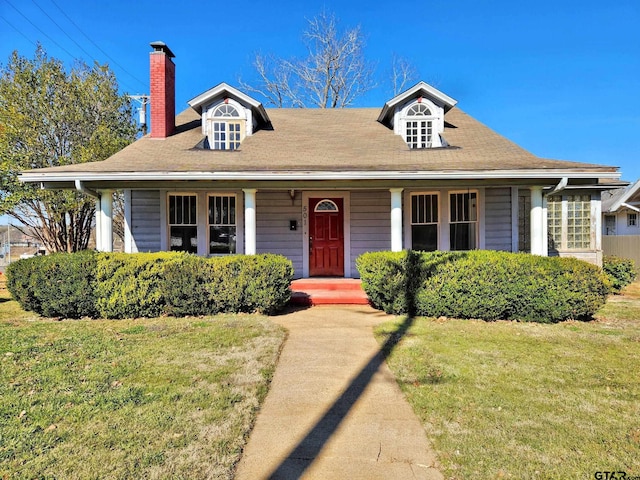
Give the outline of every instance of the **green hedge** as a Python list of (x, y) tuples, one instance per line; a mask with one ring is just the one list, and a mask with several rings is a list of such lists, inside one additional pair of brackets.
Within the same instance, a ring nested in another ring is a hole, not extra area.
[(367, 294), (372, 305), (390, 314), (415, 313), (415, 298), (417, 289), (431, 274), (438, 264), (460, 257), (462, 253), (456, 252), (435, 252), (427, 254), (414, 251), (402, 251), (400, 252), (370, 252), (360, 255), (356, 260), (356, 266), (360, 274), (363, 289)]
[(22, 260), (12, 263), (8, 270), (7, 288), (23, 308), (47, 316), (74, 318), (85, 317), (122, 318), (199, 315), (205, 315), (223, 312), (248, 312), (273, 313), (285, 306), (291, 296), (289, 287), (293, 274), (292, 263), (283, 256), (267, 254), (263, 255), (204, 258), (189, 254), (170, 252), (133, 254), (82, 252), (73, 254), (59, 254)]
[(18, 301), (23, 309), (35, 312), (48, 317), (63, 317), (68, 318), (95, 317), (97, 313), (95, 291), (96, 281), (95, 276), (97, 255), (93, 252), (87, 251), (74, 254), (59, 253), (51, 255), (34, 257), (13, 262), (7, 268), (7, 287), (14, 299)]
[(637, 276), (637, 272), (635, 266), (635, 262), (630, 259), (621, 258), (616, 256), (604, 256), (603, 261), (603, 270), (610, 279), (614, 293), (620, 292), (625, 287), (634, 281)]
[[(364, 287), (374, 306), (390, 313), (407, 313), (435, 317), (473, 318), (489, 320), (508, 319), (543, 322), (590, 318), (604, 303), (610, 288), (610, 282), (598, 267), (579, 260), (568, 258), (553, 258), (493, 251), (473, 251), (455, 253), (433, 252), (368, 253), (356, 259)], [(390, 294), (385, 292), (385, 285), (391, 285)]]

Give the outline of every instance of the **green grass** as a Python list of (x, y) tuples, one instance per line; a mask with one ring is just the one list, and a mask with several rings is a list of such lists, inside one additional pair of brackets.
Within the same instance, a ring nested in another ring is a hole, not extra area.
[[(524, 479), (593, 479), (596, 471), (626, 471), (628, 475), (640, 476), (640, 283), (626, 290), (626, 295), (614, 297), (599, 313), (596, 322), (566, 322), (554, 325), (526, 323), (417, 318), (388, 361), (409, 401), (420, 418), (435, 448), (445, 477), (452, 479), (486, 479), (501, 478)], [(380, 326), (376, 332), (381, 342), (398, 329), (404, 317)]]
[(231, 478), (260, 404), (265, 396), (285, 332), (260, 315), (224, 315), (208, 318), (167, 318), (121, 321), (84, 320), (59, 322), (41, 319), (20, 309), (5, 291), (0, 294), (0, 478), (57, 478), (74, 479), (97, 478)]

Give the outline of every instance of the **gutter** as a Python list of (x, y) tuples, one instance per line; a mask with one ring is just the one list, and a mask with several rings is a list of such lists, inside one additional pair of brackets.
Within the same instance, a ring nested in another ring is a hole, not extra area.
[(42, 173), (36, 171), (24, 172), (19, 175), (19, 180), (24, 183), (45, 181), (49, 183), (62, 182), (74, 182), (77, 189), (87, 188), (82, 185), (82, 181), (152, 181), (175, 180), (246, 180), (250, 181), (267, 180), (439, 180), (508, 179), (549, 179), (564, 175), (556, 188), (567, 186), (563, 182), (569, 178), (604, 178), (619, 179), (620, 172), (574, 172), (562, 171), (550, 172), (542, 170), (499, 170), (497, 171), (373, 171), (366, 172), (358, 171), (301, 171), (217, 172), (213, 171), (185, 172), (122, 172), (88, 173), (82, 172), (54, 173), (50, 172)]

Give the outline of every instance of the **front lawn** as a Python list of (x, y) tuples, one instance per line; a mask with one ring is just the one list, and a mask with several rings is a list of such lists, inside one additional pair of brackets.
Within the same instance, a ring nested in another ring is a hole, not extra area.
[(38, 319), (35, 315), (23, 312), (4, 290), (0, 294), (0, 478), (190, 478), (231, 478), (259, 406), (265, 395), (285, 333), (261, 315), (224, 315), (200, 318), (165, 318), (118, 321), (88, 320), (58, 321)]
[[(490, 322), (467, 320), (416, 318), (406, 334), (391, 354), (388, 361), (409, 401), (420, 418), (435, 448), (445, 476), (451, 479), (543, 479), (592, 478), (599, 471), (624, 471), (628, 476), (640, 476), (640, 283), (630, 285), (624, 296), (613, 297), (599, 313), (596, 321), (584, 323), (571, 321), (553, 325), (502, 321)], [(400, 328), (406, 316), (380, 326), (376, 332), (381, 342)]]

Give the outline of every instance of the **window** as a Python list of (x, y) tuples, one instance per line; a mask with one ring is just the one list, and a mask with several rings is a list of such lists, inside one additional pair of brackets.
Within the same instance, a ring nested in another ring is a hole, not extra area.
[(217, 107), (213, 113), (213, 121), (211, 122), (210, 145), (215, 150), (229, 150), (233, 151), (238, 149), (243, 138), (243, 127), (244, 121), (240, 117), (238, 110), (232, 105), (224, 103)]
[(411, 228), (412, 250), (433, 251), (438, 250), (438, 223), (439, 219), (438, 210), (438, 194), (411, 194)]
[(170, 194), (168, 198), (169, 202), (169, 227), (170, 243), (169, 247), (171, 251), (183, 251), (193, 253), (197, 253), (197, 196), (193, 194)]
[(531, 240), (530, 236), (531, 226), (531, 199), (530, 195), (519, 194), (518, 199), (518, 207), (519, 211), (518, 216), (518, 252), (531, 252)]
[(549, 250), (557, 250), (562, 248), (562, 197), (558, 195), (559, 196), (551, 196), (547, 198), (548, 244)]
[(210, 195), (208, 198), (208, 204), (209, 254), (236, 254), (236, 196), (232, 195)]
[(627, 226), (630, 227), (636, 227), (638, 226), (637, 219), (637, 213), (628, 213), (627, 216)]
[(420, 149), (432, 147), (433, 141), (433, 122), (431, 118), (424, 118), (433, 116), (431, 111), (424, 103), (416, 103), (408, 109), (406, 123), (405, 140), (411, 149)]
[(564, 196), (557, 195), (548, 197), (547, 201), (549, 250), (586, 249), (592, 248), (591, 231), (591, 200), (590, 195), (568, 195)]
[(589, 195), (569, 195), (567, 198), (567, 249), (582, 249), (589, 248), (591, 243), (590, 227), (591, 211), (591, 200)]
[(319, 202), (318, 202), (314, 209), (314, 212), (331, 211), (339, 211), (338, 207), (333, 201), (329, 200), (323, 200)]
[(454, 251), (459, 250), (471, 250), (477, 248), (477, 192), (467, 192), (463, 193), (450, 193), (450, 250)]

